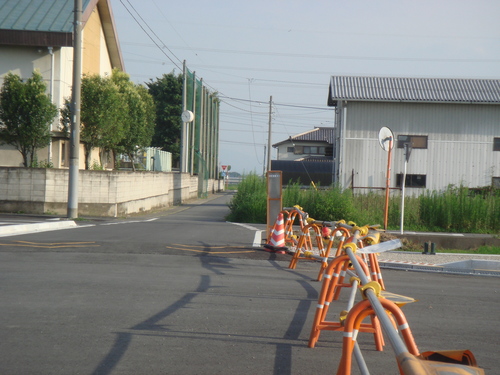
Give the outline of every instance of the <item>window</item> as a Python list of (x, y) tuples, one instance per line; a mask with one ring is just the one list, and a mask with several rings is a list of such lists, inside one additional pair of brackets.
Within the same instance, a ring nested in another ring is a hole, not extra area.
[[(406, 176), (405, 183), (405, 187), (416, 188), (425, 188), (426, 186), (426, 175), (416, 174), (407, 174)], [(402, 184), (403, 174), (397, 174), (396, 177), (396, 187), (402, 187)]]
[(287, 153), (294, 153), (294, 147), (293, 146), (291, 147), (287, 147)]
[(500, 151), (500, 137), (496, 137), (494, 138), (493, 147), (493, 151)]
[(492, 177), (492, 185), (494, 189), (500, 189), (500, 177)]
[(407, 143), (411, 144), (412, 148), (415, 149), (427, 149), (427, 142), (428, 138), (427, 136), (415, 135), (398, 135), (397, 148), (404, 148), (404, 144)]
[(294, 150), (294, 154), (298, 154), (317, 155), (325, 155), (326, 149), (324, 146), (295, 146)]

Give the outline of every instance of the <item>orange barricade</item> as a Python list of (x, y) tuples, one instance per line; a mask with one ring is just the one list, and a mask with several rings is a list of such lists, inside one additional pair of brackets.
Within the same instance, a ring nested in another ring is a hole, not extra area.
[(341, 254), (342, 248), (345, 242), (346, 238), (350, 237), (350, 232), (345, 228), (341, 227), (337, 227), (332, 230), (329, 239), (325, 252), (325, 256), (322, 260), (319, 273), (318, 274), (317, 281), (321, 281), (323, 276), (324, 272), (328, 266), (328, 262), (329, 258), (328, 257), (332, 247), (333, 247), (335, 238), (339, 232), (341, 234), (338, 245), (336, 250), (335, 257), (339, 256)]
[[(324, 273), (323, 282), (319, 297), (308, 346), (312, 349), (318, 340), (321, 330), (343, 331), (343, 326), (342, 322), (326, 321), (326, 317), (330, 303), (338, 285), (340, 273), (344, 266), (349, 264), (350, 260), (347, 255), (341, 255), (333, 260), (328, 266)], [(374, 319), (371, 324), (362, 326), (360, 331), (374, 333), (377, 350), (382, 350), (383, 340), (380, 328)], [(369, 269), (361, 258), (356, 256), (366, 275), (369, 276)]]
[[(484, 375), (484, 371), (477, 367), (473, 354), (469, 350), (431, 352), (419, 353), (408, 323), (401, 309), (404, 304), (416, 301), (412, 298), (383, 291), (384, 287), (377, 256), (380, 251), (386, 251), (401, 245), (395, 240), (359, 251), (363, 257), (355, 253), (357, 246), (369, 245), (378, 242), (378, 236), (370, 236), (365, 229), (353, 227), (354, 235), (348, 239), (342, 247), (342, 256), (338, 252), (336, 257), (330, 262), (324, 271), (323, 282), (318, 301), (308, 346), (313, 349), (322, 330), (343, 331), (342, 354), (336, 375), (351, 375), (352, 355), (355, 355), (362, 373), (367, 369), (357, 343), (357, 336), (360, 331), (374, 334), (376, 350), (383, 350), (384, 342), (381, 329), (382, 324), (395, 352), (400, 375), (417, 375), (426, 374), (430, 375), (463, 374)], [(334, 300), (342, 286), (352, 287), (347, 310), (341, 312), (339, 322), (326, 321), (326, 317), (330, 302)], [(360, 283), (363, 301), (354, 304), (354, 298)], [(346, 274), (352, 275), (349, 285), (342, 283)], [(369, 316), (371, 323), (362, 323)]]
[[(310, 233), (311, 229), (315, 234), (316, 240), (316, 245), (318, 249), (320, 256), (324, 256), (323, 242), (321, 235), (321, 228), (316, 224), (312, 223), (307, 225), (302, 228), (302, 232), (299, 238), (298, 243), (296, 247), (295, 252), (289, 264), (289, 269), (295, 269), (298, 261), (300, 259), (314, 260), (316, 258), (312, 258), (309, 253), (313, 251), (313, 245)], [(302, 257), (301, 254), (305, 254)]]
[[(352, 354), (354, 349), (354, 345), (356, 341), (356, 332), (360, 331), (362, 321), (368, 316), (372, 316), (375, 314), (369, 300), (363, 300), (355, 305), (350, 311), (345, 321), (343, 340), (342, 354), (337, 373), (337, 375), (351, 375)], [(404, 315), (399, 307), (394, 303), (379, 296), (379, 300), (385, 310), (390, 312), (397, 322), (399, 330), (402, 336), (408, 350), (413, 356), (418, 356), (419, 352), (408, 324)]]
[(298, 242), (294, 232), (293, 228), (295, 221), (298, 221), (299, 227), (301, 231), (306, 224), (304, 216), (307, 215), (296, 207), (295, 207), (285, 209), (284, 213), (286, 213), (287, 217), (285, 224), (285, 241), (293, 246), (297, 246)]

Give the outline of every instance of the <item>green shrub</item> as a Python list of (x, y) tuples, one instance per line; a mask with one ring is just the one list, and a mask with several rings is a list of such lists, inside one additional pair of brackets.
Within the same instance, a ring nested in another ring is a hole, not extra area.
[(266, 223), (267, 201), (266, 180), (254, 174), (251, 174), (244, 177), (242, 181), (238, 186), (238, 191), (229, 203), (229, 207), (231, 211), (227, 218), (228, 221), (250, 223)]
[[(461, 232), (468, 233), (500, 233), (500, 194), (494, 192), (481, 194), (463, 187), (450, 187), (442, 192), (429, 192), (419, 197), (405, 197), (404, 230)], [(324, 190), (318, 190), (314, 188), (304, 189), (298, 184), (290, 184), (283, 189), (282, 202), (284, 208), (298, 205), (314, 219), (324, 221), (335, 221), (340, 220), (353, 221), (359, 225), (384, 225), (385, 196), (384, 192), (353, 195), (351, 191), (334, 187)], [(227, 219), (235, 222), (266, 223), (267, 201), (266, 180), (253, 174), (245, 177), (238, 187), (237, 193), (229, 204), (231, 212)], [(399, 229), (401, 218), (401, 198), (399, 194), (392, 194), (389, 201), (388, 229)]]
[(500, 198), (492, 194), (483, 196), (481, 195), (471, 194), (469, 189), (462, 186), (458, 187), (450, 186), (443, 192), (430, 192), (420, 196), (420, 224), (425, 226), (433, 230), (439, 230), (453, 232), (498, 232), (500, 229)]

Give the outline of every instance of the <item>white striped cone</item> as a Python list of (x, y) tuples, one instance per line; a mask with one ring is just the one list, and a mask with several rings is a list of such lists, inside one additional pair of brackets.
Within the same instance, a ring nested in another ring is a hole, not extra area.
[(267, 244), (271, 247), (276, 249), (280, 248), (281, 249), (286, 248), (285, 239), (284, 217), (282, 213), (280, 213), (276, 222), (270, 238)]

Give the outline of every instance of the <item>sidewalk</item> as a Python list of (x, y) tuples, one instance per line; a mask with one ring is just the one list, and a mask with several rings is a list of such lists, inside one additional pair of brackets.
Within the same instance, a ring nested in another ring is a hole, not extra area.
[(382, 268), (401, 269), (420, 271), (478, 275), (491, 276), (500, 276), (500, 255), (464, 254), (460, 253), (448, 253), (424, 254), (416, 252), (391, 251), (379, 254), (379, 263)]

